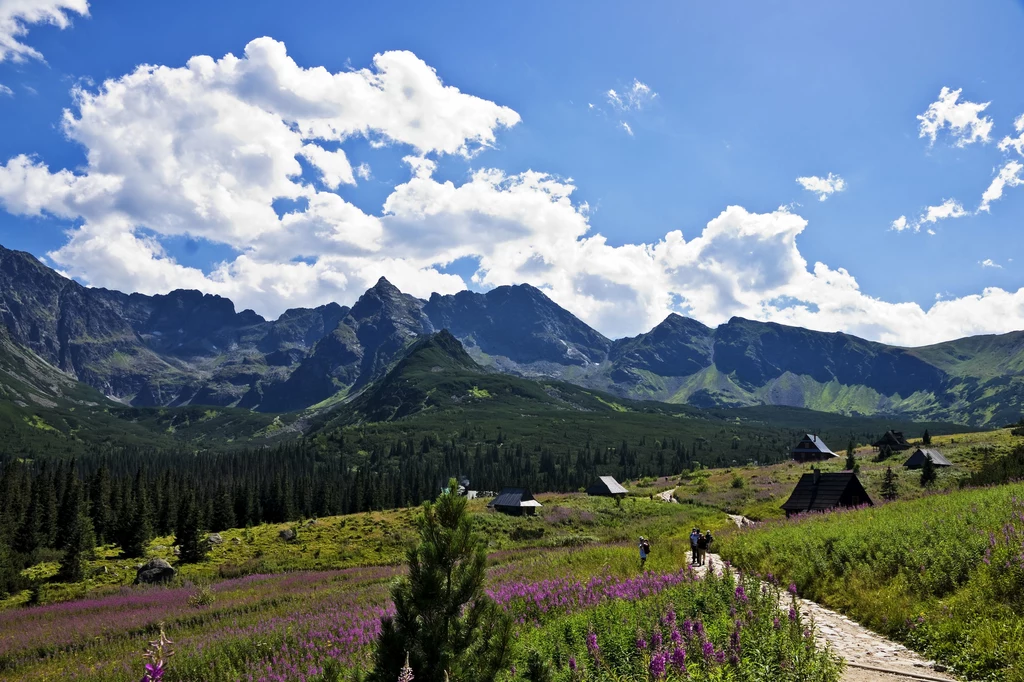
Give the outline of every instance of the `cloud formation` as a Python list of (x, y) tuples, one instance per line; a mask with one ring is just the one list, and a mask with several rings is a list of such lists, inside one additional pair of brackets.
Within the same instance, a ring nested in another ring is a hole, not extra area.
[(0, 63), (7, 60), (22, 62), (28, 59), (43, 59), (43, 55), (20, 40), (28, 33), (30, 25), (43, 23), (55, 25), (62, 30), (71, 24), (71, 14), (75, 13), (84, 16), (88, 16), (88, 0), (0, 0)]
[[(498, 132), (519, 122), (517, 112), (444, 84), (433, 69), (408, 51), (376, 55), (372, 68), (338, 73), (296, 65), (281, 43), (263, 37), (250, 43), (241, 57), (194, 57), (183, 67), (145, 66), (92, 90), (76, 89), (74, 109), (63, 116), (63, 132), (87, 151), (87, 165), (82, 170), (50, 169), (43, 159), (19, 154), (0, 166), (0, 201), (10, 213), (74, 221), (66, 244), (48, 255), (53, 263), (89, 284), (150, 293), (190, 287), (231, 297), (239, 305), (273, 317), (289, 307), (351, 302), (382, 275), (416, 296), (461, 291), (468, 283), (443, 267), (462, 258), (478, 263), (471, 280), (481, 288), (530, 282), (603, 333), (616, 337), (648, 330), (674, 310), (716, 325), (735, 315), (832, 331), (840, 330), (888, 342), (911, 344), (1024, 327), (1024, 291), (986, 290), (979, 295), (939, 301), (926, 310), (915, 303), (891, 303), (865, 294), (849, 271), (806, 261), (796, 244), (808, 221), (784, 207), (762, 214), (731, 205), (705, 225), (670, 231), (654, 242), (613, 245), (590, 229), (588, 204), (573, 201), (573, 181), (532, 170), (513, 174), (477, 167), (461, 182), (436, 178), (438, 160), (447, 155), (472, 160), (477, 149), (496, 144)], [(409, 175), (392, 189), (379, 212), (365, 212), (335, 192), (369, 177), (369, 166), (345, 145), (353, 137), (402, 148)], [(235, 254), (206, 271), (180, 264), (163, 246), (165, 238), (184, 236), (227, 246)], [(955, 205), (926, 215), (952, 217), (963, 208)]]
[(826, 178), (814, 176), (800, 177), (796, 178), (796, 182), (800, 184), (804, 189), (817, 194), (820, 201), (826, 201), (833, 193), (845, 191), (846, 185), (844, 179), (838, 175), (834, 175), (830, 172)]
[(959, 100), (962, 89), (953, 90), (944, 86), (940, 92), (938, 100), (932, 103), (925, 112), (917, 117), (920, 122), (919, 137), (928, 137), (931, 143), (935, 143), (938, 133), (948, 127), (957, 147), (964, 147), (975, 142), (987, 143), (990, 139), (993, 122), (991, 118), (979, 115), (989, 106), (990, 102), (980, 103)]
[(635, 78), (633, 83), (628, 89), (621, 93), (613, 89), (609, 89), (606, 94), (607, 101), (616, 109), (623, 111), (639, 111), (655, 99), (658, 95), (647, 85)]

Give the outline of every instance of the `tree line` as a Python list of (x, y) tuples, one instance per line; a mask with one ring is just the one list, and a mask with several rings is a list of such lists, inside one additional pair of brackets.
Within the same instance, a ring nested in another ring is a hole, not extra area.
[(224, 452), (169, 451), (138, 447), (107, 447), (84, 452), (71, 459), (58, 454), (0, 455), (0, 594), (27, 586), (19, 571), (42, 560), (60, 560), (62, 580), (81, 580), (85, 559), (96, 545), (116, 544), (127, 557), (142, 557), (153, 537), (174, 535), (184, 561), (201, 558), (200, 533), (258, 524), (410, 506), (435, 498), (449, 477), (469, 478), (471, 488), (494, 491), (511, 484), (546, 491), (572, 491), (589, 485), (597, 475), (613, 475), (623, 479), (674, 474), (691, 467), (727, 465), (735, 455), (735, 441), (641, 436), (632, 443), (598, 444), (587, 438), (579, 447), (552, 447), (497, 435), (483, 443), (467, 433), (444, 439), (430, 432), (416, 437), (369, 440), (338, 430), (270, 448)]

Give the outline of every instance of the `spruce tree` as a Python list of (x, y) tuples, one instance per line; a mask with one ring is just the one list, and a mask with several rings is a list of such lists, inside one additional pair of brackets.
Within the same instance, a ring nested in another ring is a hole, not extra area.
[(898, 494), (898, 484), (896, 475), (891, 466), (886, 468), (887, 469), (884, 475), (881, 491), (883, 498), (889, 501), (897, 500)]
[(937, 478), (936, 468), (930, 456), (926, 456), (922, 467), (920, 481), (921, 487), (927, 487), (933, 484)]
[(235, 521), (233, 500), (230, 491), (227, 487), (222, 487), (214, 502), (211, 516), (210, 527), (213, 531), (222, 531), (235, 527)]
[(33, 485), (30, 503), (14, 538), (13, 546), (16, 551), (22, 554), (30, 555), (39, 547), (41, 534), (40, 493), (40, 483), (38, 479)]
[(922, 437), (922, 445), (931, 445), (932, 440), (929, 432), (926, 428)]
[(425, 503), (418, 521), (419, 544), (408, 551), (409, 575), (395, 582), (391, 591), (396, 611), (394, 616), (383, 618), (375, 656), (375, 666), (367, 682), (391, 682), (396, 679), (407, 655), (418, 682), (442, 682), (446, 680), (493, 679), (508, 663), (512, 622), (483, 591), (486, 562), (485, 545), (473, 531), (472, 521), (466, 510), (467, 499), (457, 494), (458, 482), (453, 478), (435, 503)]
[(70, 498), (73, 510), (66, 533), (64, 554), (60, 562), (60, 566), (58, 575), (61, 580), (68, 582), (77, 582), (84, 579), (86, 571), (85, 561), (91, 556), (95, 543), (95, 537), (85, 501), (80, 485), (69, 486), (65, 493), (65, 499)]
[(111, 492), (110, 472), (104, 464), (95, 472), (90, 483), (90, 512), (98, 544), (104, 544), (110, 541), (114, 535), (113, 520), (113, 512), (110, 506)]
[(202, 532), (199, 510), (194, 493), (188, 493), (184, 498), (179, 517), (179, 526), (176, 531), (175, 544), (179, 546), (180, 551), (179, 560), (183, 563), (196, 563), (205, 559), (208, 549), (208, 544)]
[(855, 455), (855, 446), (853, 441), (851, 440), (848, 445), (845, 465), (845, 469), (855, 473), (859, 471), (859, 465), (856, 460)]

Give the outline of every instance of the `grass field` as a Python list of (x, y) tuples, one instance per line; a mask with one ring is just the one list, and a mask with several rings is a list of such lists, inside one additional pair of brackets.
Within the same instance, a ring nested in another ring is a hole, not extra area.
[[(845, 444), (828, 443), (841, 456), (829, 461), (812, 464), (802, 464), (791, 461), (769, 466), (758, 467), (752, 466), (702, 470), (685, 475), (679, 481), (675, 496), (681, 501), (705, 505), (758, 520), (784, 517), (784, 512), (780, 508), (800, 477), (816, 466), (826, 473), (845, 470), (846, 457)], [(961, 483), (989, 462), (1006, 455), (1024, 439), (1012, 435), (1009, 428), (994, 431), (938, 436), (933, 436), (931, 447), (939, 449), (954, 465), (951, 469), (937, 471), (938, 481), (926, 490), (920, 486), (920, 472), (903, 469), (902, 464), (912, 451), (894, 454), (882, 462), (876, 461), (877, 451), (870, 447), (859, 447), (854, 452), (860, 469), (859, 478), (874, 501), (882, 501), (881, 488), (886, 469), (891, 466), (898, 480), (900, 499), (914, 499), (928, 492), (958, 489)]]
[[(320, 519), (299, 527), (295, 542), (283, 542), (277, 534), (286, 524), (226, 531), (205, 562), (185, 567), (169, 587), (128, 587), (135, 565), (106, 549), (92, 564), (94, 577), (81, 586), (52, 585), (39, 597), (57, 600), (88, 592), (88, 597), (0, 611), (0, 680), (137, 680), (141, 668), (139, 655), (163, 625), (176, 650), (167, 680), (334, 680), (339, 673), (366, 666), (382, 613), (389, 613), (388, 584), (402, 571), (401, 550), (414, 538), (412, 509)], [(802, 622), (787, 622), (773, 600), (759, 592), (748, 598), (729, 581), (698, 582), (688, 567), (685, 536), (692, 525), (722, 527), (729, 519), (716, 511), (637, 498), (617, 502), (578, 495), (539, 496), (545, 508), (537, 518), (514, 518), (486, 511), (482, 501), (471, 503), (477, 525), (489, 547), (487, 591), (515, 618), (520, 638), (507, 679), (522, 679), (531, 655), (541, 655), (556, 679), (628, 679), (661, 668), (680, 679), (684, 664), (697, 679), (764, 680), (740, 651), (771, 650), (770, 669), (828, 682), (838, 679), (841, 664), (827, 652), (816, 652)], [(639, 566), (635, 540), (640, 534), (653, 538), (654, 550), (643, 572)], [(162, 538), (152, 545), (151, 554), (169, 556)], [(588, 644), (593, 632), (598, 651)]]
[(774, 520), (727, 535), (722, 544), (722, 554), (741, 569), (794, 582), (805, 596), (835, 609), (946, 664), (968, 679), (1003, 680), (1010, 682), (1024, 681), (1024, 483), (932, 494), (913, 499), (841, 512), (806, 515), (790, 520)]

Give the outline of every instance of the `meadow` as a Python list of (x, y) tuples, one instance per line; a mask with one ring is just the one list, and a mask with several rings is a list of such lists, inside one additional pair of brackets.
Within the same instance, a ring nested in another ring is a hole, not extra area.
[(732, 533), (723, 541), (722, 555), (743, 570), (794, 582), (805, 596), (834, 609), (945, 664), (967, 679), (1024, 681), (1024, 483), (1003, 486), (926, 494), (916, 499), (832, 513), (802, 515), (789, 520), (772, 520)]
[[(816, 467), (825, 472), (845, 471), (846, 455), (846, 442), (827, 441), (839, 457), (812, 465), (788, 461), (767, 466), (741, 466), (685, 472), (679, 479), (672, 479), (670, 487), (675, 486), (675, 496), (680, 502), (709, 506), (758, 521), (785, 517), (780, 506), (786, 499), (801, 476)], [(878, 461), (878, 452), (869, 446), (855, 447), (855, 458), (859, 468), (858, 476), (874, 502), (882, 501), (882, 485), (886, 470), (891, 467), (895, 475), (901, 500), (913, 499), (940, 491), (955, 491), (986, 467), (993, 467), (1010, 455), (1022, 441), (1021, 437), (1013, 435), (1009, 428), (994, 431), (932, 436), (932, 447), (939, 449), (955, 466), (937, 471), (937, 481), (926, 489), (920, 485), (920, 472), (903, 469), (902, 464), (912, 451), (893, 454), (883, 461)]]
[[(123, 559), (112, 545), (101, 549), (90, 563), (91, 578), (77, 584), (46, 582), (33, 594), (25, 591), (8, 600), (0, 615), (0, 680), (138, 680), (141, 654), (163, 624), (176, 652), (167, 679), (237, 680), (317, 680), (366, 664), (381, 616), (389, 611), (388, 584), (403, 571), (404, 550), (414, 538), (415, 508), (318, 519), (304, 524), (271, 524), (225, 531), (204, 562), (182, 566), (174, 582), (167, 586), (131, 587), (138, 560)], [(488, 583), (499, 602), (514, 610), (521, 628), (530, 631), (618, 599), (638, 603), (666, 592), (683, 605), (683, 591), (695, 589), (693, 575), (679, 569), (685, 563), (684, 536), (693, 524), (719, 528), (728, 520), (720, 513), (636, 497), (619, 502), (576, 494), (538, 496), (545, 506), (536, 518), (514, 518), (487, 511), (485, 501), (470, 502), (478, 531), (487, 539), (489, 556)], [(642, 574), (636, 556), (635, 539), (640, 533), (655, 538), (655, 551)], [(152, 542), (149, 555), (173, 559), (167, 537)], [(297, 531), (296, 539), (287, 543), (278, 536), (284, 528)], [(29, 569), (41, 574), (54, 573), (56, 565), (42, 564)], [(35, 606), (18, 606), (32, 599), (43, 602)]]

